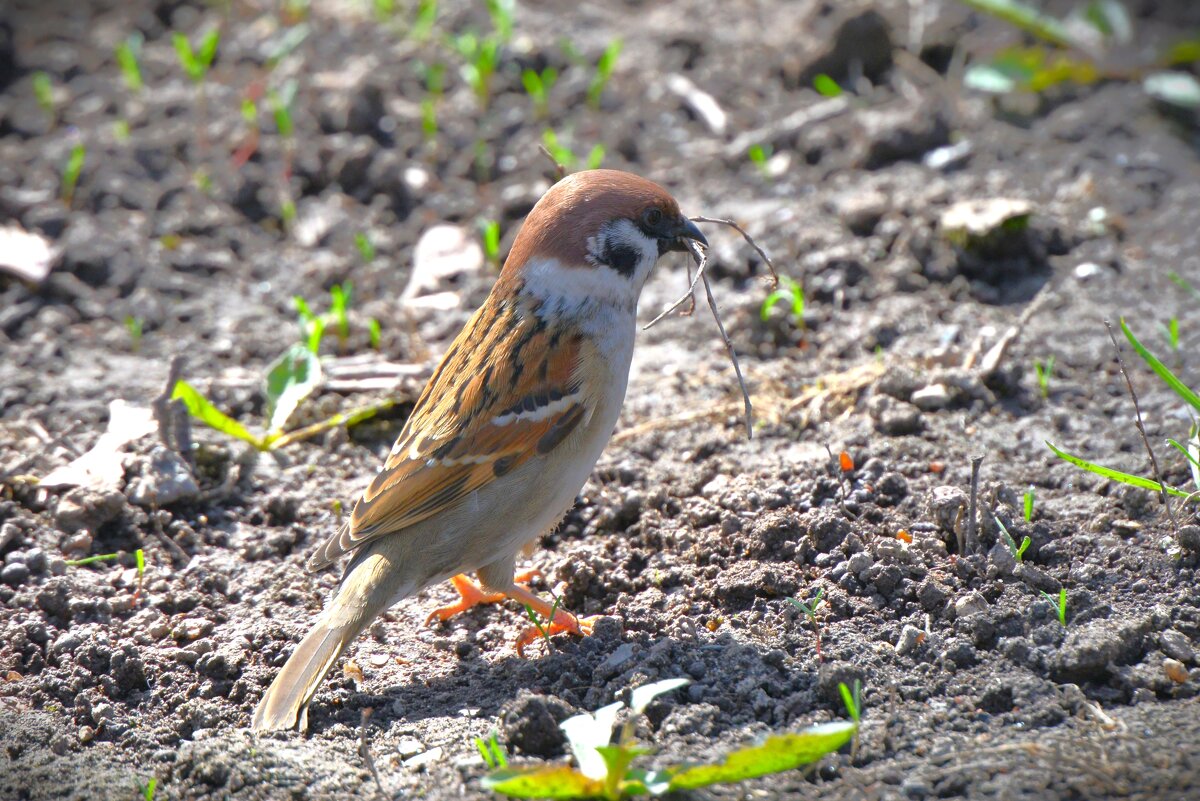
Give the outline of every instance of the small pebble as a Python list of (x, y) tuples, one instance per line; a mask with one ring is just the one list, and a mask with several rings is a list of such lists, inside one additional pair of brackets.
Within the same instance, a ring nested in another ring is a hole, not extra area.
[(0, 581), (10, 586), (16, 587), (24, 583), (31, 573), (29, 569), (23, 562), (14, 562), (5, 566), (0, 572)]
[(1173, 682), (1181, 684), (1187, 682), (1190, 678), (1188, 670), (1182, 662), (1168, 657), (1163, 659), (1163, 667), (1165, 675)]
[(955, 609), (956, 617), (961, 618), (987, 610), (988, 604), (985, 598), (977, 592), (971, 592), (955, 601)]
[(897, 655), (906, 655), (914, 651), (920, 645), (924, 638), (924, 632), (912, 625), (905, 625), (902, 630), (898, 641), (895, 648)]

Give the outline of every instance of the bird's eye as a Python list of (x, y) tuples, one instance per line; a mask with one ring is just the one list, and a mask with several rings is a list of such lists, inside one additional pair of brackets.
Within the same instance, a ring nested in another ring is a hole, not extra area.
[(663, 212), (657, 208), (651, 208), (645, 213), (644, 218), (647, 225), (652, 228), (656, 228), (663, 220)]

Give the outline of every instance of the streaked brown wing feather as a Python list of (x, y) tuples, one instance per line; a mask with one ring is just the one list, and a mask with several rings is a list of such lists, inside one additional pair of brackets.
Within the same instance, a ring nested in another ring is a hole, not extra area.
[[(308, 568), (316, 571), (366, 542), (400, 531), (442, 511), (474, 491), (536, 456), (551, 452), (588, 414), (588, 403), (581, 388), (581, 338), (552, 331), (530, 307), (489, 299), (455, 340), (423, 392), (384, 467), (357, 502), (348, 524), (309, 559)], [(506, 359), (482, 366), (479, 353), (509, 354)]]

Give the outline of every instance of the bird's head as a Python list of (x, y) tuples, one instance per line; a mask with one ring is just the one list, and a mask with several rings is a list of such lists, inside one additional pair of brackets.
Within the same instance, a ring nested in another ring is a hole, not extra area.
[(596, 300), (610, 299), (634, 306), (654, 262), (667, 251), (686, 251), (686, 240), (709, 244), (695, 224), (682, 214), (676, 200), (660, 185), (630, 173), (616, 170), (590, 170), (572, 174), (559, 181), (538, 201), (524, 222), (504, 266), (501, 281), (522, 281), (529, 290), (594, 296)]

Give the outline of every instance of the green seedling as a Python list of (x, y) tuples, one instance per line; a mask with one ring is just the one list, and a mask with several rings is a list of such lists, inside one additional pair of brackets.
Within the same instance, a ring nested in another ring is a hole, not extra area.
[(94, 555), (75, 560), (66, 560), (65, 565), (74, 567), (85, 566), (101, 562), (118, 560), (123, 554), (123, 552), (115, 552), (106, 554)]
[(141, 317), (126, 316), (124, 322), (125, 327), (130, 337), (131, 349), (134, 353), (139, 352), (143, 333), (143, 321)]
[(689, 684), (687, 679), (668, 679), (633, 689), (629, 705), (633, 717), (620, 726), (614, 741), (613, 731), (624, 704), (618, 701), (594, 712), (573, 716), (561, 724), (578, 767), (562, 764), (495, 770), (483, 779), (483, 787), (512, 797), (569, 799), (600, 798), (610, 801), (638, 795), (655, 795), (696, 789), (719, 783), (729, 783), (781, 772), (810, 764), (848, 743), (857, 730), (857, 723), (846, 721), (827, 723), (793, 733), (770, 736), (761, 744), (735, 750), (714, 763), (670, 765), (656, 770), (633, 767), (635, 761), (651, 752), (635, 739), (635, 721), (655, 698)]
[(802, 284), (786, 276), (780, 276), (780, 286), (769, 294), (760, 307), (760, 318), (765, 322), (769, 320), (771, 313), (775, 306), (782, 302), (787, 302), (789, 309), (789, 316), (793, 324), (803, 329), (804, 325), (803, 317), (805, 306), (805, 296)]
[(280, 220), (285, 230), (291, 230), (294, 226), (297, 215), (297, 211), (295, 203), (291, 198), (285, 196), (280, 203)]
[(306, 23), (300, 23), (285, 30), (268, 56), (264, 66), (268, 72), (273, 71), (281, 61), (296, 51), (303, 42), (307, 39), (311, 32), (310, 26)]
[(1023, 555), (1031, 543), (1031, 539), (1028, 535), (1024, 536), (1020, 546), (1017, 545), (1014, 539), (998, 517), (993, 517), (1007, 546), (1017, 562), (1019, 563), (1023, 561)]
[(64, 205), (69, 208), (72, 206), (76, 188), (86, 160), (86, 148), (82, 142), (77, 142), (73, 146), (62, 172), (61, 183), (61, 198)]
[(410, 30), (411, 37), (418, 42), (423, 42), (428, 38), (436, 21), (438, 4), (436, 0), (419, 0), (417, 10), (413, 24)]
[(482, 110), (486, 110), (490, 100), (491, 82), (498, 64), (501, 41), (495, 35), (481, 36), (471, 32), (467, 32), (450, 38), (451, 47), (463, 58), (465, 63), (460, 67), (460, 74), (464, 81), (471, 87)]
[(315, 355), (318, 351), (326, 325), (326, 319), (324, 315), (319, 316), (312, 312), (306, 300), (301, 295), (293, 296), (293, 303), (299, 317), (302, 335), (305, 340), (307, 349)]
[(445, 64), (437, 63), (424, 68), (424, 81), (426, 89), (426, 95), (421, 102), (422, 131), (427, 141), (432, 141), (436, 138), (438, 131), (437, 109), (444, 92), (444, 82)]
[(56, 117), (52, 82), (48, 74), (42, 71), (37, 71), (32, 78), (32, 88), (37, 103), (53, 125)]
[(623, 48), (623, 41), (619, 38), (613, 40), (605, 49), (598, 61), (587, 91), (587, 102), (594, 110), (599, 108), (603, 93), (614, 72), (617, 60)]
[(989, 61), (970, 65), (964, 75), (964, 85), (992, 94), (1006, 94), (1018, 91), (1039, 92), (1061, 84), (1090, 85), (1102, 80), (1140, 81), (1144, 92), (1159, 101), (1184, 109), (1200, 109), (1200, 82), (1189, 72), (1169, 68), (1194, 61), (1200, 53), (1200, 41), (1192, 40), (1177, 43), (1160, 54), (1130, 58), (1115, 55), (1130, 48), (1134, 33), (1132, 19), (1120, 0), (1089, 0), (1078, 5), (1065, 20), (1051, 15), (1022, 0), (961, 0), (965, 5), (1003, 20), (1032, 35), (1038, 42), (1032, 46), (1018, 45), (999, 50)]
[(115, 50), (115, 56), (124, 81), (129, 90), (135, 94), (140, 92), (144, 86), (139, 60), (143, 39), (140, 33), (134, 33), (125, 40), (118, 44)]
[(1067, 613), (1068, 595), (1066, 587), (1060, 589), (1057, 598), (1046, 591), (1040, 591), (1045, 598), (1050, 601), (1056, 611), (1057, 618), (1063, 628), (1067, 628)]
[(857, 725), (861, 722), (862, 707), (861, 702), (861, 681), (855, 678), (852, 691), (844, 682), (839, 682), (838, 689), (848, 714), (853, 722)]
[[(1161, 483), (1157, 480), (1128, 473), (1094, 463), (1064, 451), (1048, 441), (1047, 446), (1060, 458), (1083, 469), (1117, 482), (1182, 498), (1191, 503), (1199, 499), (1196, 494)], [(1137, 338), (1122, 317), (1120, 321), (1121, 330), (1134, 350), (1158, 377), (1165, 384), (1190, 406), (1194, 413), (1200, 413), (1200, 395), (1185, 384), (1148, 349)], [(1184, 455), (1189, 455), (1189, 450), (1169, 439)], [(1195, 442), (1194, 433), (1189, 436), (1190, 442)], [(1194, 479), (1200, 476), (1193, 468)]]
[(381, 327), (380, 322), (374, 317), (368, 319), (368, 331), (370, 347), (375, 350), (380, 350), (381, 334)]
[(1180, 338), (1179, 319), (1176, 317), (1171, 317), (1166, 324), (1159, 324), (1164, 336), (1172, 349), (1177, 352), (1180, 350)]
[(497, 37), (502, 44), (511, 40), (514, 26), (514, 10), (515, 4), (514, 0), (486, 0), (486, 6)]
[(500, 249), (500, 226), (498, 221), (494, 220), (489, 220), (482, 224), (482, 234), (485, 256), (488, 262), (494, 265), (499, 265)]
[[(1167, 275), (1168, 279), (1196, 299), (1200, 300), (1200, 291), (1195, 288), (1184, 278), (1174, 271), (1170, 271)], [(1200, 51), (1197, 54), (1197, 60), (1200, 60)]]
[(547, 117), (549, 112), (548, 96), (558, 77), (558, 72), (553, 66), (547, 66), (540, 72), (527, 68), (522, 73), (522, 83), (533, 102), (536, 116), (541, 119)]
[(145, 785), (139, 784), (138, 788), (144, 801), (154, 801), (157, 783), (157, 779), (153, 777), (148, 779)]
[(192, 176), (193, 185), (200, 191), (206, 194), (211, 194), (213, 187), (213, 182), (212, 177), (205, 167), (200, 167), (195, 170)]
[(759, 171), (763, 177), (770, 177), (769, 165), (768, 163), (773, 153), (773, 147), (769, 144), (764, 145), (760, 144), (754, 144), (749, 147), (747, 154), (749, 159)]
[[(574, 151), (568, 146), (561, 142), (553, 129), (547, 128), (543, 134), (543, 143), (556, 162), (561, 165), (568, 172), (572, 172), (579, 160)], [(585, 161), (584, 169), (596, 169), (602, 164), (606, 151), (602, 144), (597, 144), (590, 151)]]
[(349, 337), (349, 321), (348, 312), (352, 290), (352, 285), (349, 281), (341, 285), (335, 285), (330, 289), (331, 299), (330, 314), (335, 324), (340, 347), (344, 350)]
[(355, 245), (361, 259), (364, 264), (369, 264), (374, 260), (376, 253), (373, 243), (366, 232), (359, 231), (355, 235)]
[(142, 589), (146, 563), (144, 550), (139, 548), (135, 552), (135, 559), (137, 570), (137, 586), (133, 598), (133, 602), (135, 605), (140, 597)]
[(220, 30), (214, 28), (203, 36), (198, 47), (194, 48), (185, 34), (176, 31), (171, 38), (180, 63), (188, 77), (194, 84), (199, 85), (203, 83), (214, 60), (220, 39)]
[(816, 613), (825, 603), (823, 599), (824, 589), (819, 587), (813, 598), (807, 602), (801, 601), (793, 597), (786, 598), (792, 605), (803, 613), (812, 625), (815, 637), (817, 658), (819, 662), (823, 660), (821, 641), (821, 625)]
[(1034, 366), (1039, 392), (1043, 399), (1047, 399), (1049, 394), (1049, 384), (1052, 374), (1056, 358), (1052, 355), (1043, 360), (1035, 359)]
[(1034, 513), (1035, 501), (1035, 493), (1032, 487), (1023, 494), (1023, 514), (1026, 522), (1031, 522)]
[(547, 618), (544, 622), (541, 617), (533, 608), (528, 605), (524, 607), (527, 615), (542, 637), (547, 646), (548, 650), (553, 651), (553, 646), (549, 632), (549, 628), (553, 621), (561, 602), (561, 596), (554, 596), (554, 602)]
[(268, 398), (271, 410), (266, 433), (260, 434), (252, 432), (241, 423), (218, 409), (197, 390), (185, 381), (179, 381), (174, 388), (171, 398), (181, 400), (194, 418), (227, 436), (247, 443), (261, 451), (274, 451), (341, 426), (349, 428), (365, 421), (395, 405), (394, 401), (388, 400), (335, 415), (313, 424), (290, 431), (283, 431), (281, 422), (289, 406), (294, 410), (296, 405), (315, 389), (316, 382), (312, 380), (311, 364), (316, 361), (310, 362), (301, 353), (310, 353), (303, 345), (296, 345), (276, 362), (283, 367), (268, 374)]
[(294, 79), (286, 81), (280, 90), (270, 89), (267, 94), (267, 102), (278, 133), (290, 144), (294, 134), (294, 126), (292, 111), (299, 84)]
[(119, 119), (113, 122), (112, 130), (114, 138), (119, 142), (126, 142), (130, 137), (131, 132), (129, 122), (124, 119)]
[(474, 742), (482, 758), (490, 770), (501, 770), (507, 768), (508, 758), (505, 748), (498, 740), (498, 734), (493, 729), (487, 740), (478, 737), (474, 738)]
[(843, 94), (843, 89), (833, 78), (826, 74), (820, 73), (813, 79), (813, 88), (820, 94), (826, 97), (832, 98), (837, 97)]

